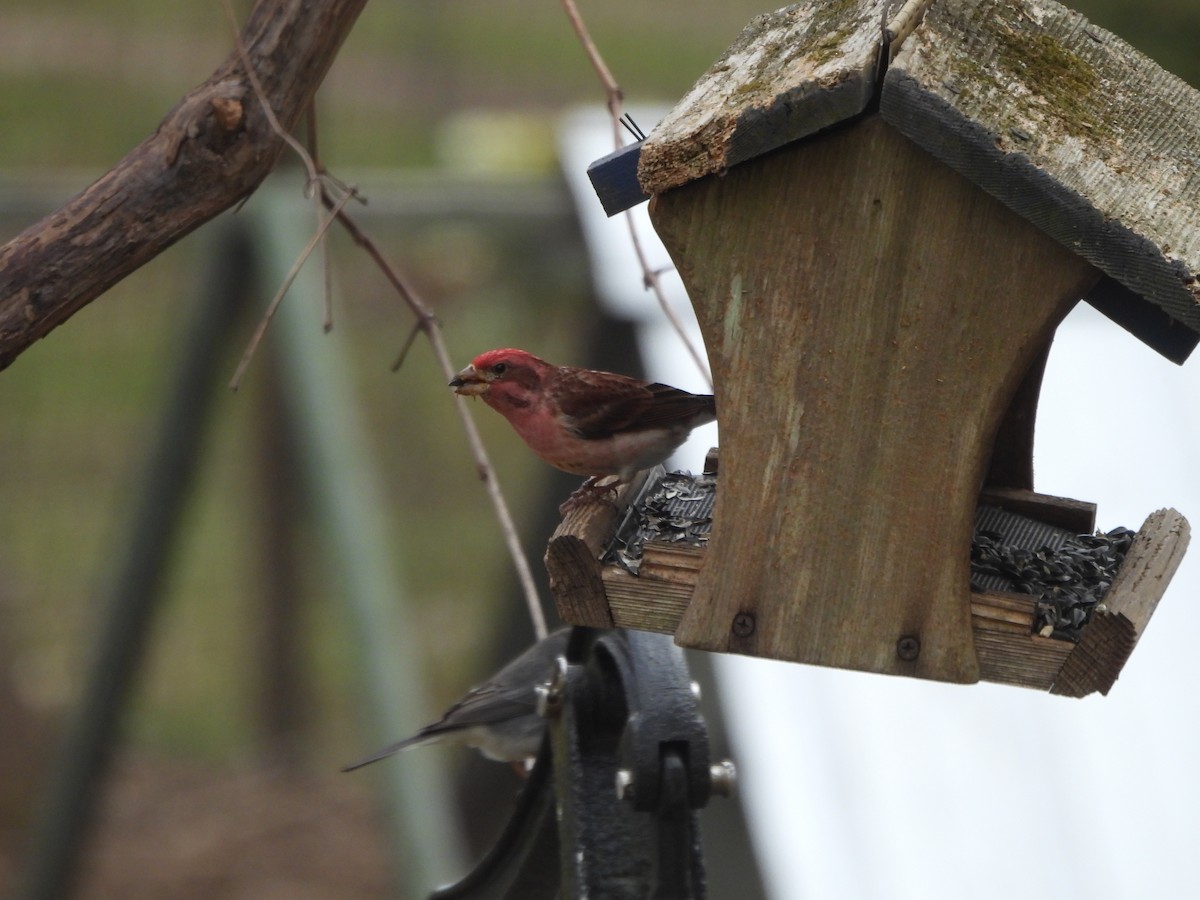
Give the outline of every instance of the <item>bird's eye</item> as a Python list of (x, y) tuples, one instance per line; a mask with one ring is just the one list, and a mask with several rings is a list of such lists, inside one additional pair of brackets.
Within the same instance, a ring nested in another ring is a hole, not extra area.
[(495, 375), (502, 375), (506, 371), (508, 367), (506, 363), (501, 362), (493, 365), (492, 370)]

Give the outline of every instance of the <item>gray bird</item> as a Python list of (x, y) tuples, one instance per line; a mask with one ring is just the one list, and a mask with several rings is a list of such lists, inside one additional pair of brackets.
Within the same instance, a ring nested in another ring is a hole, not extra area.
[(537, 712), (537, 686), (548, 681), (553, 673), (555, 659), (566, 652), (570, 628), (564, 628), (551, 634), (522, 653), (484, 683), (473, 688), (445, 712), (440, 720), (426, 726), (415, 734), (345, 767), (342, 771), (348, 772), (413, 747), (435, 742), (458, 743), (477, 748), (485, 756), (496, 761), (519, 762), (538, 755), (547, 723)]

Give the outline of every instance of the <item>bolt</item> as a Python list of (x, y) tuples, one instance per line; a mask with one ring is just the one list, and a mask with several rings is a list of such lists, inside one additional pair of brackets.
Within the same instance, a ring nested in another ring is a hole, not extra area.
[(732, 628), (733, 634), (741, 638), (746, 638), (750, 636), (754, 633), (756, 625), (754, 616), (749, 613), (737, 613), (733, 619)]
[(710, 766), (710, 781), (712, 793), (725, 797), (732, 797), (736, 791), (737, 777), (736, 765), (730, 760), (725, 760)]
[(615, 786), (618, 799), (626, 801), (632, 801), (634, 797), (634, 782), (632, 770), (623, 768), (616, 771), (615, 776)]
[(555, 661), (555, 672), (549, 681), (535, 686), (537, 714), (543, 718), (556, 718), (560, 713), (565, 692), (567, 672), (567, 662), (565, 656), (558, 656)]
[(549, 682), (535, 685), (536, 703), (536, 711), (539, 716), (547, 719), (557, 717), (558, 709), (558, 698), (553, 696), (552, 685)]
[(906, 661), (914, 661), (919, 657), (921, 646), (919, 638), (915, 636), (903, 636), (897, 641), (896, 648), (896, 652), (899, 658)]

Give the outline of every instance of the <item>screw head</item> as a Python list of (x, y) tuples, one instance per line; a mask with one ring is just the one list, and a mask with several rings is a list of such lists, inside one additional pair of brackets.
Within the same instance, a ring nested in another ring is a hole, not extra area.
[(537, 714), (543, 718), (555, 718), (560, 714), (565, 693), (567, 674), (567, 662), (565, 656), (558, 656), (555, 661), (555, 672), (549, 681), (535, 686)]
[(724, 797), (731, 797), (736, 793), (737, 775), (736, 767), (730, 759), (710, 765), (710, 781), (712, 793)]
[(919, 657), (921, 646), (920, 640), (917, 636), (906, 635), (899, 638), (896, 645), (896, 652), (898, 657), (905, 661), (914, 661)]
[(735, 615), (732, 624), (732, 633), (738, 637), (745, 638), (753, 634), (756, 626), (755, 617), (750, 613), (741, 612)]
[(634, 782), (632, 770), (621, 768), (615, 774), (615, 788), (618, 799), (626, 801), (632, 801), (634, 796)]

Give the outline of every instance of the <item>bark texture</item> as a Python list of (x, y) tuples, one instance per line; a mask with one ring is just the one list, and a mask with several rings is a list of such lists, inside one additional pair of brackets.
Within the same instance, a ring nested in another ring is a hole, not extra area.
[[(272, 169), (284, 145), (244, 69), (242, 52), (235, 48), (210, 78), (185, 96), (165, 117), (156, 130), (89, 188), (0, 248), (0, 369), (7, 367), (31, 344), (182, 237), (253, 192)], [(367, 0), (260, 0), (251, 12), (240, 36), (245, 58), (251, 63), (267, 102), (283, 129), (291, 129), (308, 105)]]

